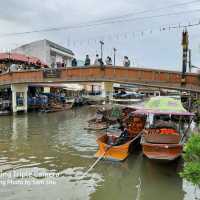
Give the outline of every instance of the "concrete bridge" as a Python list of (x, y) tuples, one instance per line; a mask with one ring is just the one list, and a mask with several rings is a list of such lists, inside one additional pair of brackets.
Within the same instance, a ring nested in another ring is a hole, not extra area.
[(88, 67), (73, 67), (61, 69), (53, 70), (46, 70), (20, 71), (13, 72), (2, 74), (0, 74), (0, 86), (6, 85), (21, 84), (28, 84), (26, 85), (37, 83), (62, 83), (85, 82), (106, 82), (125, 83), (138, 85), (152, 87), (171, 89), (174, 89), (184, 91), (189, 91), (193, 92), (200, 93), (200, 80), (198, 74), (191, 73), (187, 73), (185, 77), (185, 82), (184, 86), (181, 85), (182, 79), (182, 74), (176, 71), (158, 70), (154, 69), (134, 68), (116, 67), (106, 66), (102, 68), (98, 66), (90, 66)]
[[(125, 83), (144, 86), (160, 88), (173, 89), (183, 91), (187, 91), (192, 92), (198, 94), (200, 93), (200, 84), (199, 75), (190, 73), (186, 74), (184, 80), (182, 78), (182, 74), (179, 72), (162, 70), (135, 68), (116, 67), (106, 66), (103, 68), (99, 66), (90, 66), (88, 67), (78, 67), (58, 69), (44, 69), (28, 71), (18, 71), (0, 74), (0, 87), (10, 87), (12, 91), (12, 108), (13, 112), (22, 111), (27, 111), (27, 93), (29, 85), (39, 84), (66, 83), (75, 83), (100, 82), (104, 82), (106, 95), (109, 96), (112, 92), (112, 83)], [(18, 106), (17, 102), (18, 97), (23, 98), (23, 103)], [(184, 86), (180, 83), (184, 81), (184, 85)]]

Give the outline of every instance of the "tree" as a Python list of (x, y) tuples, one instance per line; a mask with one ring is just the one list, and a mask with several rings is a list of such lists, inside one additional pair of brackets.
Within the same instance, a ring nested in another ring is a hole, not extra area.
[(185, 162), (183, 171), (180, 173), (181, 177), (192, 183), (195, 187), (195, 188), (200, 187), (200, 135), (196, 134), (193, 134), (188, 141), (184, 149), (185, 152), (183, 157)]

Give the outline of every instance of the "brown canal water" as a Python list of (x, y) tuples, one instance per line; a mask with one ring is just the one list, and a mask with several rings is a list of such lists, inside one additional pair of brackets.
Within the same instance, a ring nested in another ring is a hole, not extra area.
[(174, 163), (156, 163), (149, 160), (142, 156), (142, 152), (138, 151), (133, 154), (126, 160), (120, 163), (106, 161), (102, 161), (83, 179), (79, 179), (83, 174), (95, 160), (93, 156), (97, 149), (96, 138), (102, 133), (98, 132), (83, 130), (87, 125), (87, 120), (93, 116), (95, 111), (89, 107), (83, 107), (78, 109), (63, 112), (46, 114), (38, 113), (30, 113), (26, 115), (10, 116), (0, 117), (0, 200), (99, 200), (182, 200), (190, 200), (194, 199), (194, 188), (180, 178), (178, 174), (181, 169), (182, 162), (180, 160)]

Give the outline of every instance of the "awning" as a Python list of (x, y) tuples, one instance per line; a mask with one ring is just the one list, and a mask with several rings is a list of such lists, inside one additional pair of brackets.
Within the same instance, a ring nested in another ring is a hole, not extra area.
[(79, 84), (66, 84), (50, 83), (42, 83), (44, 84), (40, 83), (37, 83), (33, 84), (29, 84), (29, 86), (34, 87), (45, 87), (56, 88), (60, 88), (68, 90), (77, 91), (81, 91), (83, 88), (83, 86)]

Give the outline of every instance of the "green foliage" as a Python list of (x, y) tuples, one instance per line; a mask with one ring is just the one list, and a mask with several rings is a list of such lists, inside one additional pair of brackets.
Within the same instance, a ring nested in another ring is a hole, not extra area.
[(197, 186), (200, 186), (200, 163), (198, 162), (189, 162), (185, 164), (183, 172), (180, 173), (181, 177), (185, 178), (188, 181), (192, 183)]
[(197, 99), (195, 103), (198, 105), (200, 105), (200, 100), (198, 98), (198, 101)]
[(185, 153), (184, 156), (184, 160), (187, 162), (200, 162), (200, 135), (195, 134), (191, 136), (186, 145), (184, 149)]
[(186, 145), (184, 149), (185, 151), (183, 158), (184, 158), (185, 163), (184, 167), (183, 172), (180, 173), (181, 177), (185, 178), (188, 181), (192, 183), (197, 186), (200, 186), (200, 135), (195, 134), (191, 136)]

